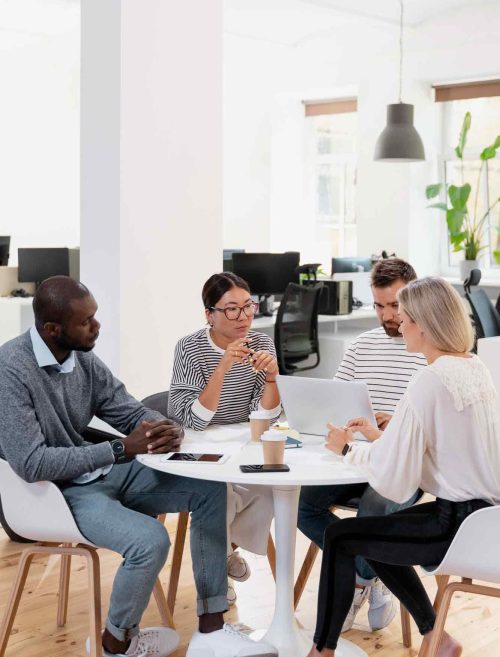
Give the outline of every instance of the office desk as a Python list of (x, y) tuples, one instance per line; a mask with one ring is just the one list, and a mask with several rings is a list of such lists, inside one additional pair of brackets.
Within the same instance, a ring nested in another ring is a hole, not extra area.
[(18, 336), (30, 328), (34, 324), (34, 319), (32, 305), (33, 298), (11, 297), (0, 297), (0, 345)]
[[(304, 372), (299, 372), (294, 376), (306, 376), (318, 378), (332, 378), (335, 374), (349, 345), (359, 334), (380, 325), (375, 311), (372, 307), (363, 307), (345, 315), (318, 315), (318, 324), (320, 363), (318, 367)], [(254, 319), (252, 323), (252, 329), (267, 334), (274, 340), (274, 327), (276, 320), (276, 313), (271, 317), (259, 317)]]
[[(240, 441), (243, 447), (222, 464), (191, 462), (161, 461), (162, 455), (141, 455), (136, 458), (145, 465), (162, 471), (194, 478), (234, 483), (272, 486), (273, 492), (275, 523), (276, 558), (276, 579), (275, 602), (273, 619), (264, 637), (278, 649), (280, 657), (305, 657), (312, 644), (312, 638), (300, 629), (295, 618), (293, 604), (294, 565), (298, 502), (301, 485), (324, 485), (365, 482), (366, 478), (356, 469), (343, 463), (340, 459), (323, 447), (324, 437), (303, 437), (303, 448), (285, 451), (285, 461), (290, 467), (290, 472), (261, 474), (257, 473), (241, 473), (239, 464), (254, 464), (264, 462), (261, 443), (249, 442), (250, 434), (249, 424), (214, 427), (204, 432), (186, 431), (186, 441), (204, 442), (224, 453), (224, 440)], [(345, 639), (340, 639), (336, 653), (337, 657), (367, 657), (363, 650)], [(230, 435), (239, 427), (239, 435), (235, 438)], [(229, 439), (224, 436), (226, 429)]]

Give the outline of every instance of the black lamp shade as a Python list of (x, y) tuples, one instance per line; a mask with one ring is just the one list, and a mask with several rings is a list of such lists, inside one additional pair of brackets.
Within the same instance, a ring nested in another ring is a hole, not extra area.
[(387, 106), (387, 125), (380, 135), (376, 143), (374, 159), (380, 161), (393, 161), (408, 162), (425, 160), (425, 154), (423, 144), (421, 139), (413, 124), (414, 107), (411, 104), (401, 103), (391, 104)]

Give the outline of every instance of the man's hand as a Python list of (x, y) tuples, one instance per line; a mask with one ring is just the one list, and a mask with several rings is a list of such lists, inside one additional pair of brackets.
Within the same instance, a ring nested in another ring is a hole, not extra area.
[(382, 431), (372, 426), (366, 418), (356, 418), (347, 422), (346, 426), (350, 431), (355, 432), (359, 431), (367, 440), (371, 442), (377, 439), (382, 435)]
[(342, 453), (342, 449), (345, 447), (346, 443), (352, 442), (353, 438), (351, 431), (345, 427), (338, 427), (329, 422), (327, 426), (329, 430), (327, 435), (326, 448), (339, 455)]
[(158, 421), (143, 421), (126, 437), (123, 440), (125, 447), (125, 457), (133, 457), (138, 454), (142, 454), (146, 453), (150, 454), (165, 453), (179, 450), (184, 434), (182, 427), (172, 420), (167, 419)]
[(377, 423), (377, 427), (382, 431), (384, 431), (387, 427), (389, 423), (392, 418), (392, 415), (388, 413), (384, 412), (378, 412), (376, 413), (375, 414), (375, 418)]

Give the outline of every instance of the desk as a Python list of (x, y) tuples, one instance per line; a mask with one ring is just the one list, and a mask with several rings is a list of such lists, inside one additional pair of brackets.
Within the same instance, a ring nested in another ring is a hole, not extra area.
[(0, 297), (0, 345), (18, 336), (30, 328), (34, 324), (34, 319), (32, 306), (33, 298), (11, 297)]
[[(242, 448), (223, 464), (161, 461), (161, 455), (141, 455), (136, 458), (144, 465), (173, 474), (214, 481), (271, 486), (273, 490), (275, 522), (276, 557), (276, 583), (274, 616), (271, 624), (263, 638), (275, 646), (279, 651), (280, 657), (305, 657), (312, 644), (312, 638), (300, 629), (294, 616), (293, 601), (294, 565), (298, 502), (301, 485), (328, 485), (366, 482), (365, 478), (355, 469), (342, 463), (340, 459), (323, 448), (324, 437), (306, 437), (303, 448), (285, 450), (285, 461), (290, 467), (290, 473), (242, 473), (239, 469), (240, 464), (263, 463), (262, 447), (260, 443), (247, 442), (250, 436), (249, 425), (229, 425), (227, 435), (239, 428), (238, 441), (242, 443)], [(220, 451), (224, 451), (224, 427), (215, 427), (204, 432), (187, 431), (185, 443), (207, 441), (211, 446), (220, 444)], [(337, 657), (366, 657), (366, 653), (357, 646), (341, 638), (336, 653)], [(230, 440), (235, 441), (234, 433)]]
[[(306, 376), (331, 379), (335, 374), (343, 358), (345, 352), (350, 343), (360, 334), (365, 331), (380, 326), (375, 310), (370, 307), (363, 307), (345, 315), (318, 315), (318, 328), (320, 363), (318, 367), (304, 372), (297, 372), (294, 376)], [(274, 340), (274, 327), (276, 320), (276, 313), (271, 317), (259, 317), (254, 319), (252, 323), (252, 330), (262, 332), (268, 335)]]

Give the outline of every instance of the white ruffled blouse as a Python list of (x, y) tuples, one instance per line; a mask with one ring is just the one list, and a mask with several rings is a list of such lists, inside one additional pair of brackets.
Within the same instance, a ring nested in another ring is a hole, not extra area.
[(433, 363), (415, 375), (387, 428), (379, 439), (372, 443), (354, 443), (352, 449), (344, 458), (345, 462), (358, 466), (366, 472), (370, 485), (383, 496), (400, 503), (409, 499), (418, 487), (435, 496), (453, 501), (480, 499), (496, 504), (500, 504), (500, 422), (496, 406), (496, 391), (486, 366), (475, 356), (468, 358), (441, 356)]

